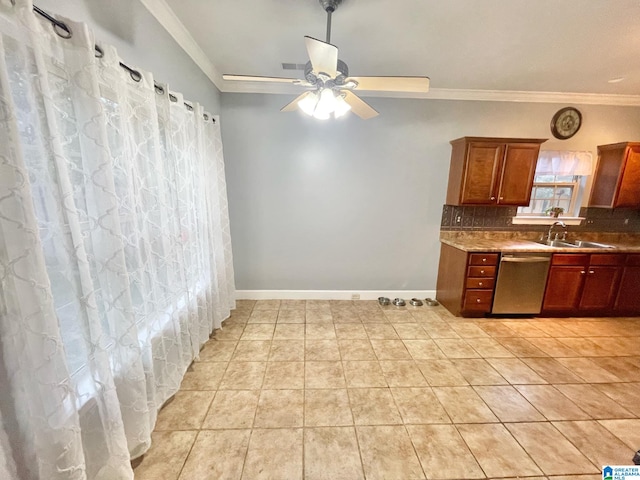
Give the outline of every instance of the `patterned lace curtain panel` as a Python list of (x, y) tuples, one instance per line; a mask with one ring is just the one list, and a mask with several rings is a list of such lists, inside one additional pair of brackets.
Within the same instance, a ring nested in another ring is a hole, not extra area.
[(0, 0), (0, 479), (72, 479), (133, 479), (130, 461), (147, 451), (159, 407), (178, 390), (184, 373), (210, 335), (236, 306), (220, 123), (195, 103), (189, 110), (180, 94), (170, 93), (166, 85), (155, 85), (151, 74), (141, 71), (139, 77), (122, 68), (114, 47), (100, 44), (103, 54), (96, 56), (94, 37), (87, 25), (60, 18), (69, 26), (73, 36), (63, 39), (48, 21), (33, 13), (31, 0)]

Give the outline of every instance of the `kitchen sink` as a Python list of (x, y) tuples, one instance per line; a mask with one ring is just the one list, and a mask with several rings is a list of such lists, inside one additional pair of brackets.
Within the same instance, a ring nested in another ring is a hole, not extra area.
[[(573, 243), (568, 242), (559, 240), (540, 240), (536, 242), (538, 243), (552, 247), (563, 248), (580, 248), (579, 246)], [(582, 247), (585, 248), (587, 247)]]
[(541, 240), (537, 242), (541, 244), (553, 247), (562, 248), (588, 248), (609, 249), (613, 249), (617, 247), (611, 245), (595, 242), (581, 240), (565, 241), (555, 239), (557, 240)]
[(617, 247), (610, 245), (596, 242), (577, 240), (570, 242), (570, 243), (575, 246), (581, 248), (607, 248), (611, 249)]

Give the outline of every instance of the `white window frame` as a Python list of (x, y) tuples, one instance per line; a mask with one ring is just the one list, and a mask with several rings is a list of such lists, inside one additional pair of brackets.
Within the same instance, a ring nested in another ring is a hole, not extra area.
[[(540, 182), (534, 182), (532, 188), (532, 194), (531, 199), (533, 200), (534, 191), (536, 187), (546, 188), (544, 187), (557, 188), (572, 187), (572, 194), (569, 202), (569, 206), (564, 213), (569, 216), (574, 216), (577, 212), (578, 208), (577, 205), (577, 201), (581, 194), (582, 187), (581, 176), (573, 175), (573, 181)], [(528, 207), (518, 207), (518, 216), (542, 216), (546, 215), (545, 212), (524, 212), (521, 210)]]
[(522, 207), (518, 207), (517, 215), (512, 218), (512, 225), (550, 225), (559, 219), (568, 225), (580, 225), (585, 218), (578, 216), (579, 211), (586, 184), (587, 176), (579, 175), (574, 175), (574, 182), (534, 182), (532, 190), (533, 195), (533, 187), (540, 186), (558, 186), (575, 185), (573, 191), (569, 209), (558, 218), (540, 212), (530, 213), (525, 213), (520, 211)]

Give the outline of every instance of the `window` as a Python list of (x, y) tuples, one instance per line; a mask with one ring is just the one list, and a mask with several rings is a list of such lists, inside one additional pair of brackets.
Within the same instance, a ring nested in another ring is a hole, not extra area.
[[(563, 209), (562, 217), (577, 217), (582, 201), (582, 195), (585, 188), (587, 176), (592, 173), (592, 153), (585, 151), (540, 151), (537, 163), (531, 195), (530, 205), (518, 207), (517, 216), (520, 220), (514, 219), (514, 223), (540, 223), (531, 217), (549, 216), (549, 208), (558, 207)], [(527, 221), (527, 216), (532, 221)]]
[(549, 209), (553, 207), (560, 207), (564, 209), (565, 215), (573, 215), (577, 213), (577, 206), (579, 207), (577, 200), (580, 195), (583, 184), (583, 177), (579, 175), (567, 175), (537, 174), (534, 178), (534, 182), (531, 195), (531, 200), (529, 206), (518, 208), (518, 215), (533, 215), (538, 216), (547, 214)]

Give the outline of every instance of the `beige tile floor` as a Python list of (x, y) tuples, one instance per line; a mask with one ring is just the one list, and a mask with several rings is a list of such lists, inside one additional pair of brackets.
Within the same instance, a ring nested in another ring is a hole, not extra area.
[(467, 479), (500, 478), (599, 479), (602, 464), (630, 465), (634, 451), (640, 449), (640, 319), (581, 318), (559, 319), (456, 319), (441, 307), (380, 307), (376, 301), (239, 301), (232, 315), (203, 349), (199, 359), (191, 366), (176, 397), (159, 414), (152, 447), (135, 470), (136, 480), (244, 479), (248, 480)]

